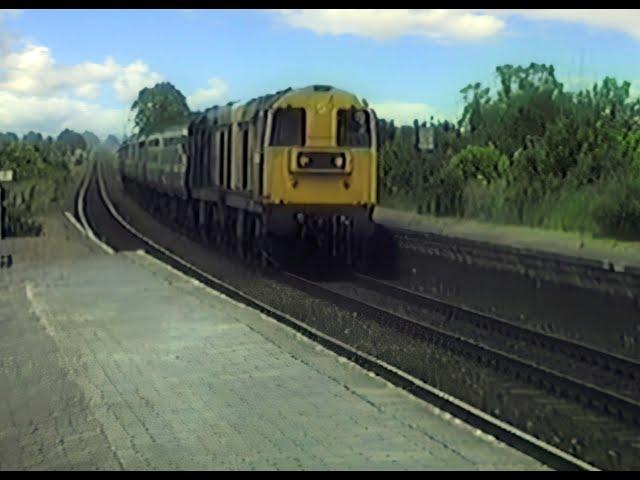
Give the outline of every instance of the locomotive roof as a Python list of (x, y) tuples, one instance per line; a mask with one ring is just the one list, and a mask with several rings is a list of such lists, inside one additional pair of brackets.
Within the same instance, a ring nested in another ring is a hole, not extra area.
[(261, 110), (273, 108), (285, 108), (292, 105), (315, 104), (329, 100), (336, 105), (353, 106), (362, 108), (362, 104), (355, 95), (346, 91), (323, 85), (314, 85), (297, 89), (288, 88), (284, 90), (252, 99), (245, 103), (237, 105), (229, 104), (222, 106), (214, 106), (206, 110), (192, 121), (191, 125), (212, 125), (219, 124), (224, 125), (233, 122), (245, 122), (250, 120)]
[(233, 122), (245, 122), (250, 120), (261, 110), (276, 108), (285, 108), (289, 106), (314, 105), (329, 102), (338, 107), (354, 106), (361, 109), (363, 105), (354, 94), (328, 85), (313, 85), (296, 89), (289, 88), (270, 94), (254, 98), (244, 103), (235, 106), (232, 101), (225, 105), (216, 105), (193, 117), (186, 125), (155, 133), (150, 135), (127, 139), (127, 143), (134, 141), (142, 141), (151, 137), (164, 136), (171, 133), (180, 134), (187, 128), (191, 129), (196, 126), (227, 125)]
[(291, 90), (291, 88), (252, 99), (245, 103), (234, 107), (232, 102), (222, 106), (217, 105), (207, 109), (199, 116), (192, 121), (191, 125), (208, 124), (208, 125), (223, 124), (227, 124), (233, 122), (241, 122), (250, 120), (259, 110), (268, 109), (281, 97)]
[(310, 86), (294, 90), (281, 98), (272, 105), (276, 108), (285, 108), (289, 106), (314, 105), (321, 103), (325, 103), (329, 102), (338, 106), (354, 106), (360, 108), (364, 107), (355, 95), (349, 92), (329, 86), (319, 85)]

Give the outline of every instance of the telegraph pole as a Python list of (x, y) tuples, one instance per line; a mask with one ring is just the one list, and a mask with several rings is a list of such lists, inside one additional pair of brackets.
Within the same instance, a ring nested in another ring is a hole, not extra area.
[(5, 190), (3, 187), (3, 183), (13, 181), (13, 170), (0, 170), (0, 267), (11, 267), (12, 263), (12, 255), (4, 250), (4, 242), (6, 219), (5, 196)]
[(2, 183), (0, 183), (0, 239), (1, 241), (4, 237), (4, 225), (5, 221), (4, 219), (5, 215), (4, 208), (4, 190), (2, 186)]
[(416, 190), (417, 212), (419, 214), (423, 213), (422, 196), (424, 176), (424, 162), (422, 152), (432, 153), (435, 147), (434, 136), (434, 130), (433, 126), (427, 126), (425, 121), (420, 127), (419, 121), (414, 119), (415, 137), (415, 147), (417, 154), (417, 161)]
[(3, 183), (13, 181), (13, 170), (0, 170), (0, 240), (4, 238), (5, 234), (6, 216), (6, 211), (4, 203), (5, 201), (5, 190), (3, 187)]

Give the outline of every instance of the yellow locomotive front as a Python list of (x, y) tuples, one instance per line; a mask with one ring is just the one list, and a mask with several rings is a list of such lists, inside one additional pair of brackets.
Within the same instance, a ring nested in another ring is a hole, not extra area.
[(267, 129), (270, 133), (266, 154), (265, 198), (266, 203), (374, 206), (376, 199), (376, 158), (375, 119), (372, 111), (366, 107), (352, 94), (329, 87), (314, 86), (293, 91), (279, 99), (273, 106), (269, 115)]
[(362, 104), (353, 94), (326, 86), (313, 86), (286, 93), (274, 103), (268, 113), (264, 154), (263, 203), (269, 215), (269, 231), (278, 234), (295, 233), (299, 236), (310, 238), (331, 250), (332, 257), (344, 252), (350, 258), (354, 244), (360, 245), (372, 234), (373, 228), (371, 217), (377, 194), (376, 120), (374, 112)]

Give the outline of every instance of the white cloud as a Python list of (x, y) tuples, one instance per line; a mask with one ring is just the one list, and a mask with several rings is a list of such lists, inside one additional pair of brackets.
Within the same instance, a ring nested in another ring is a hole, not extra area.
[[(22, 133), (31, 130), (40, 131), (44, 134), (57, 135), (64, 127), (79, 131), (90, 130), (102, 136), (112, 133), (121, 134), (127, 121), (129, 107), (140, 89), (153, 85), (163, 79), (160, 74), (150, 70), (149, 66), (139, 60), (122, 66), (109, 56), (102, 63), (86, 62), (68, 66), (58, 65), (48, 47), (31, 43), (21, 45), (21, 49), (12, 51), (0, 51), (0, 131), (11, 131)], [(106, 107), (98, 101), (105, 87), (111, 88), (122, 107)]]
[(30, 130), (41, 132), (45, 135), (57, 136), (63, 129), (68, 128), (81, 132), (85, 130), (90, 130), (103, 138), (107, 135), (113, 133), (121, 136), (127, 117), (127, 108), (107, 108), (95, 103), (90, 103), (65, 96), (42, 97), (22, 95), (0, 90), (0, 103), (3, 107), (0, 111), (0, 131), (12, 131), (19, 134), (23, 134)]
[(228, 89), (227, 85), (220, 77), (213, 77), (208, 80), (208, 87), (199, 89), (187, 97), (187, 102), (191, 109), (198, 110), (210, 107), (217, 103), (220, 103), (226, 96)]
[[(127, 131), (131, 131), (131, 117), (129, 108), (142, 88), (152, 86), (162, 80), (162, 76), (139, 59), (125, 66), (108, 56), (102, 63), (88, 62), (67, 66), (57, 64), (49, 48), (43, 45), (27, 44), (20, 49), (0, 55), (0, 131), (13, 131), (21, 134), (31, 130), (39, 131), (45, 134), (56, 135), (66, 127), (79, 131), (90, 130), (102, 136), (112, 133), (121, 135), (126, 125)], [(221, 78), (213, 77), (208, 80), (208, 85), (188, 96), (189, 105), (194, 108), (205, 108), (224, 99), (228, 89), (227, 85)], [(111, 108), (102, 105), (99, 99), (105, 88), (111, 88), (122, 107)]]
[(640, 40), (640, 9), (452, 9), (352, 9), (289, 9), (275, 11), (279, 18), (287, 25), (307, 29), (319, 34), (340, 35), (349, 34), (379, 39), (388, 39), (406, 35), (418, 35), (442, 41), (447, 40), (475, 40), (491, 37), (503, 32), (506, 28), (505, 20), (511, 17), (519, 17), (540, 21), (551, 20), (578, 23), (592, 27), (622, 32)]
[(90, 99), (95, 99), (100, 96), (101, 92), (101, 85), (97, 83), (85, 83), (87, 84), (80, 85), (74, 89), (74, 94), (79, 97)]
[(276, 12), (285, 23), (291, 26), (309, 29), (315, 33), (336, 35), (349, 34), (381, 39), (388, 39), (404, 35), (418, 35), (441, 40), (475, 40), (493, 36), (501, 32), (504, 27), (504, 22), (495, 16), (467, 10), (425, 9), (301, 9), (293, 10), (289, 9)]
[(118, 100), (124, 103), (132, 103), (136, 98), (139, 91), (145, 87), (151, 87), (162, 80), (162, 76), (155, 72), (150, 72), (148, 66), (139, 60), (121, 69), (121, 74), (115, 78), (113, 85)]
[(86, 62), (71, 66), (57, 66), (49, 48), (43, 45), (27, 44), (21, 51), (11, 52), (0, 59), (0, 66), (6, 71), (0, 84), (0, 89), (27, 95), (53, 95), (70, 88), (77, 96), (94, 99), (99, 95), (101, 84), (111, 84), (119, 101), (126, 103), (131, 102), (141, 88), (155, 84), (162, 79), (160, 74), (150, 71), (148, 66), (139, 60), (125, 66), (119, 65), (112, 57), (107, 57), (103, 63)]
[(514, 10), (485, 10), (486, 13), (503, 17), (514, 16), (518, 16), (534, 20), (553, 20), (584, 24), (592, 27), (620, 31), (640, 40), (640, 10), (635, 9), (524, 9)]
[(385, 102), (372, 103), (371, 106), (374, 110), (378, 118), (383, 118), (389, 120), (394, 120), (395, 125), (413, 125), (414, 119), (418, 119), (420, 122), (429, 120), (432, 115), (436, 119), (444, 119), (447, 117), (433, 107), (425, 103), (415, 102), (406, 102), (384, 101)]

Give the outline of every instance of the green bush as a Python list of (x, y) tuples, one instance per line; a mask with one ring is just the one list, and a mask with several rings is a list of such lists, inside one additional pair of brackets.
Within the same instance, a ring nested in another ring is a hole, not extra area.
[(501, 179), (488, 183), (478, 179), (472, 179), (465, 184), (463, 193), (464, 199), (464, 216), (470, 218), (486, 221), (501, 223), (518, 223), (516, 213), (512, 205), (508, 200), (508, 189), (505, 181)]
[(603, 194), (594, 209), (594, 220), (601, 234), (627, 239), (640, 240), (640, 176), (630, 176), (623, 178), (617, 179), (608, 184), (603, 190)]
[(34, 133), (26, 140), (7, 143), (0, 146), (0, 169), (10, 169), (14, 171), (14, 181), (5, 186), (6, 191), (5, 206), (7, 210), (7, 223), (5, 227), (9, 235), (39, 235), (42, 230), (37, 218), (46, 212), (52, 205), (61, 200), (72, 176), (71, 170), (74, 159), (73, 155), (67, 147), (56, 142), (49, 142), (38, 140), (38, 135)]
[(543, 228), (637, 238), (640, 165), (640, 98), (630, 98), (630, 84), (608, 77), (591, 88), (574, 93), (565, 91), (552, 66), (533, 64), (525, 67), (505, 65), (495, 69), (501, 85), (494, 95), (479, 83), (473, 83), (462, 89), (464, 108), (459, 121), (454, 125), (447, 122), (431, 123), (435, 127), (436, 151), (419, 155), (413, 148), (415, 135), (411, 127), (395, 128), (392, 123), (384, 122), (384, 134), (380, 139), (380, 174), (381, 196), (386, 201), (401, 195), (405, 205), (412, 199), (417, 209), (436, 215), (460, 216), (494, 222), (520, 224)]
[(449, 163), (448, 168), (457, 170), (459, 175), (466, 181), (471, 180), (477, 180), (485, 184), (491, 183), (503, 177), (509, 168), (509, 159), (502, 153), (492, 146), (483, 146), (469, 145), (463, 150), (452, 157)]
[(463, 196), (463, 191), (465, 182), (464, 178), (459, 169), (445, 167), (436, 174), (431, 182), (427, 185), (423, 194), (423, 203), (427, 206), (426, 211), (439, 215), (447, 215), (460, 216), (464, 215)]

